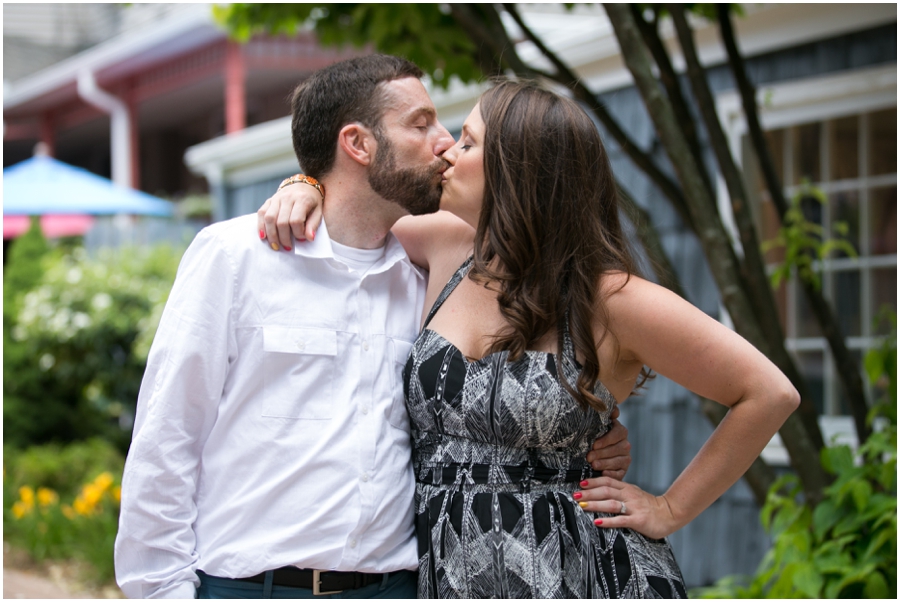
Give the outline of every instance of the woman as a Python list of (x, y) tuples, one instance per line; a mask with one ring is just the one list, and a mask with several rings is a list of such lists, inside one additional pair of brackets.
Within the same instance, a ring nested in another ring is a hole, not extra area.
[[(393, 230), (415, 262), (431, 271), (423, 327), (403, 373), (412, 429), (417, 487), (417, 533), (420, 553), (419, 596), (433, 597), (685, 597), (684, 582), (665, 537), (701, 513), (742, 475), (798, 403), (797, 393), (777, 368), (743, 339), (669, 291), (637, 277), (619, 223), (615, 184), (603, 146), (592, 120), (573, 102), (526, 82), (502, 82), (485, 93), (466, 121), (459, 142), (443, 156), (451, 164), (444, 174), (441, 207), (460, 219), (439, 216), (401, 220)], [(646, 375), (646, 367), (730, 408), (730, 413), (667, 492), (656, 497), (635, 486), (594, 475), (583, 458), (591, 442), (608, 427), (610, 411), (630, 395)], [(583, 502), (579, 486), (596, 485), (602, 501)], [(304, 185), (289, 192), (298, 197), (318, 194)]]

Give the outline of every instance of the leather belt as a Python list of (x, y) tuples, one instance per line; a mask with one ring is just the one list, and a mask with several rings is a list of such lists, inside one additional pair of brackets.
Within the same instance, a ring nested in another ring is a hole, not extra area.
[[(301, 588), (312, 589), (314, 595), (324, 595), (340, 593), (345, 590), (361, 588), (376, 583), (382, 583), (385, 574), (375, 573), (345, 572), (304, 569), (289, 566), (273, 570), (273, 585)], [(254, 576), (235, 579), (235, 580), (264, 584), (266, 575), (262, 573)], [(400, 572), (388, 573), (392, 576)]]

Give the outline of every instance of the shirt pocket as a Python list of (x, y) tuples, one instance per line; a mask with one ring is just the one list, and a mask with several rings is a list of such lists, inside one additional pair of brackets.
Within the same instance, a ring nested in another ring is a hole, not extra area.
[(404, 392), (403, 371), (413, 345), (405, 341), (391, 338), (391, 351), (393, 358), (391, 365), (392, 386), (393, 396), (389, 419), (391, 425), (408, 433), (410, 432), (410, 425)]
[(318, 328), (299, 328), (263, 326), (263, 337), (265, 389), (263, 416), (292, 419), (326, 420), (331, 418), (333, 413), (332, 393), (337, 349), (337, 331)]

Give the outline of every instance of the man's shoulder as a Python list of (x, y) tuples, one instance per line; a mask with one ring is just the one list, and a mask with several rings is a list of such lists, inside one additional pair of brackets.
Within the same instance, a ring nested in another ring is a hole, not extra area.
[(237, 217), (214, 223), (202, 229), (196, 239), (212, 239), (223, 245), (228, 250), (238, 252), (248, 250), (260, 245), (258, 235), (254, 235), (256, 228), (256, 213)]

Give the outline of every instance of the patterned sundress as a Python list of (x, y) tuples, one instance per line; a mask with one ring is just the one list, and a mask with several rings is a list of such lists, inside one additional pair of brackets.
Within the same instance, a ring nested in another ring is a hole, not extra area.
[[(582, 479), (597, 476), (584, 459), (594, 440), (608, 430), (614, 398), (599, 381), (594, 393), (606, 403), (605, 412), (582, 408), (560, 384), (554, 354), (529, 350), (517, 361), (508, 363), (506, 350), (472, 362), (440, 335), (426, 326), (471, 267), (470, 257), (449, 280), (430, 312), (404, 369), (404, 385), (412, 432), (414, 469), (416, 474), (416, 525), (419, 555), (419, 598), (686, 598), (682, 575), (667, 540), (653, 540), (629, 529), (600, 529), (592, 523), (600, 514), (585, 512), (571, 497)], [(562, 363), (565, 377), (574, 384), (580, 371), (566, 327)]]

